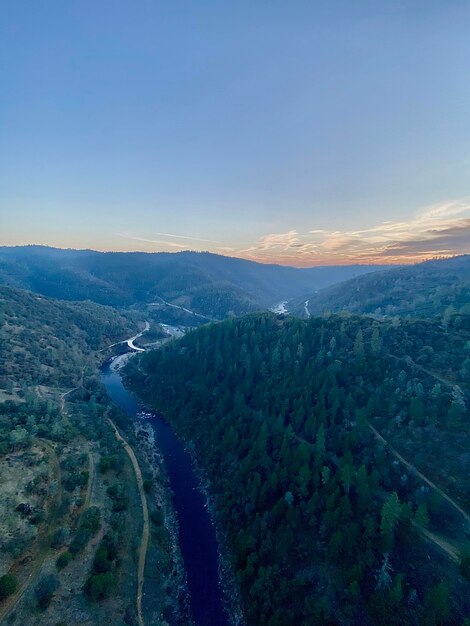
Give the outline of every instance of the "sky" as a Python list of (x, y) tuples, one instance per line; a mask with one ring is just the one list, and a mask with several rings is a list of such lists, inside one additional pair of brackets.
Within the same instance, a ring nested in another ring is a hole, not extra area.
[(470, 0), (283, 0), (165, 0), (4, 0), (0, 5), (0, 245), (36, 243), (61, 247), (152, 251), (205, 250), (267, 262), (304, 266), (359, 263), (411, 263), (431, 257), (470, 253)]

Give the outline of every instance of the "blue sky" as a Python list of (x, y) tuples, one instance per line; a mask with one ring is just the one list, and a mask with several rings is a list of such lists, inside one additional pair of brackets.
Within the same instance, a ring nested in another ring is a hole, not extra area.
[(0, 6), (0, 244), (32, 243), (117, 250), (157, 250), (204, 249), (260, 260), (302, 265), (359, 262), (409, 262), (437, 254), (470, 253), (470, 37), (470, 1), (313, 1), (121, 1), (5, 0)]

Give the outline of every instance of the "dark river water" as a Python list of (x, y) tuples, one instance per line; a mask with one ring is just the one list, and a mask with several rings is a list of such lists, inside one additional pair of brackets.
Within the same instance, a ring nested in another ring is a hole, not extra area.
[[(158, 448), (163, 457), (173, 492), (173, 499), (179, 525), (179, 541), (187, 576), (192, 616), (197, 626), (225, 626), (229, 623), (222, 605), (218, 571), (218, 548), (215, 530), (205, 505), (205, 498), (198, 488), (199, 482), (193, 470), (191, 458), (171, 427), (157, 414), (153, 414), (150, 420), (155, 431)], [(101, 378), (111, 399), (129, 415), (133, 419), (142, 409), (135, 397), (124, 387), (119, 373), (110, 369), (109, 364), (104, 364), (101, 373)]]

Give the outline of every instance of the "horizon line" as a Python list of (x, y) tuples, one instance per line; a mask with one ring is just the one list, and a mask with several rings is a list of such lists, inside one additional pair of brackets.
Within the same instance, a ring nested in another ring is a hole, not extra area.
[(434, 260), (442, 260), (464, 256), (467, 254), (437, 255), (429, 258), (408, 262), (393, 262), (384, 263), (379, 261), (363, 262), (343, 262), (308, 265), (299, 265), (283, 263), (275, 260), (256, 260), (243, 256), (235, 254), (230, 255), (208, 250), (202, 250), (186, 249), (174, 251), (170, 251), (158, 250), (152, 251), (137, 249), (124, 250), (106, 249), (101, 249), (85, 247), (81, 248), (55, 246), (55, 245), (36, 243), (0, 244), (0, 248), (45, 248), (65, 251), (88, 252), (92, 252), (100, 254), (144, 254), (148, 255), (159, 254), (166, 254), (170, 255), (183, 253), (204, 254), (209, 254), (226, 258), (234, 258), (263, 265), (275, 265), (283, 267), (289, 267), (297, 269), (310, 269), (322, 267), (375, 266), (392, 267), (409, 266), (416, 265)]

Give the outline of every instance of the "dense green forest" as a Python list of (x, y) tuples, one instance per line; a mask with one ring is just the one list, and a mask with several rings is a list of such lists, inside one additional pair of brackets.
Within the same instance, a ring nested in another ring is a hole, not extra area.
[[(225, 534), (234, 570), (240, 584), (247, 624), (276, 626), (327, 624), (414, 625), (467, 624), (470, 611), (469, 499), (469, 450), (470, 317), (463, 315), (453, 316), (443, 325), (430, 322), (381, 321), (343, 315), (303, 320), (263, 314), (206, 326), (129, 364), (127, 372), (129, 383), (150, 404), (160, 410), (184, 440), (194, 443), (196, 455), (207, 472), (217, 504), (218, 521)], [(434, 467), (435, 488), (416, 473)], [(437, 467), (433, 442), (448, 452)], [(419, 467), (402, 463), (393, 445)], [(387, 436), (388, 445), (379, 439), (379, 430)], [(439, 490), (441, 486), (451, 495), (446, 499)]]
[(300, 298), (289, 303), (289, 311), (304, 318), (307, 311), (311, 315), (323, 314), (324, 311), (339, 312), (343, 310), (353, 313), (364, 313), (379, 316), (407, 315), (417, 317), (441, 316), (445, 313), (461, 312), (470, 313), (470, 256), (466, 255), (449, 259), (428, 261), (415, 265), (367, 274), (321, 290), (316, 293)]

